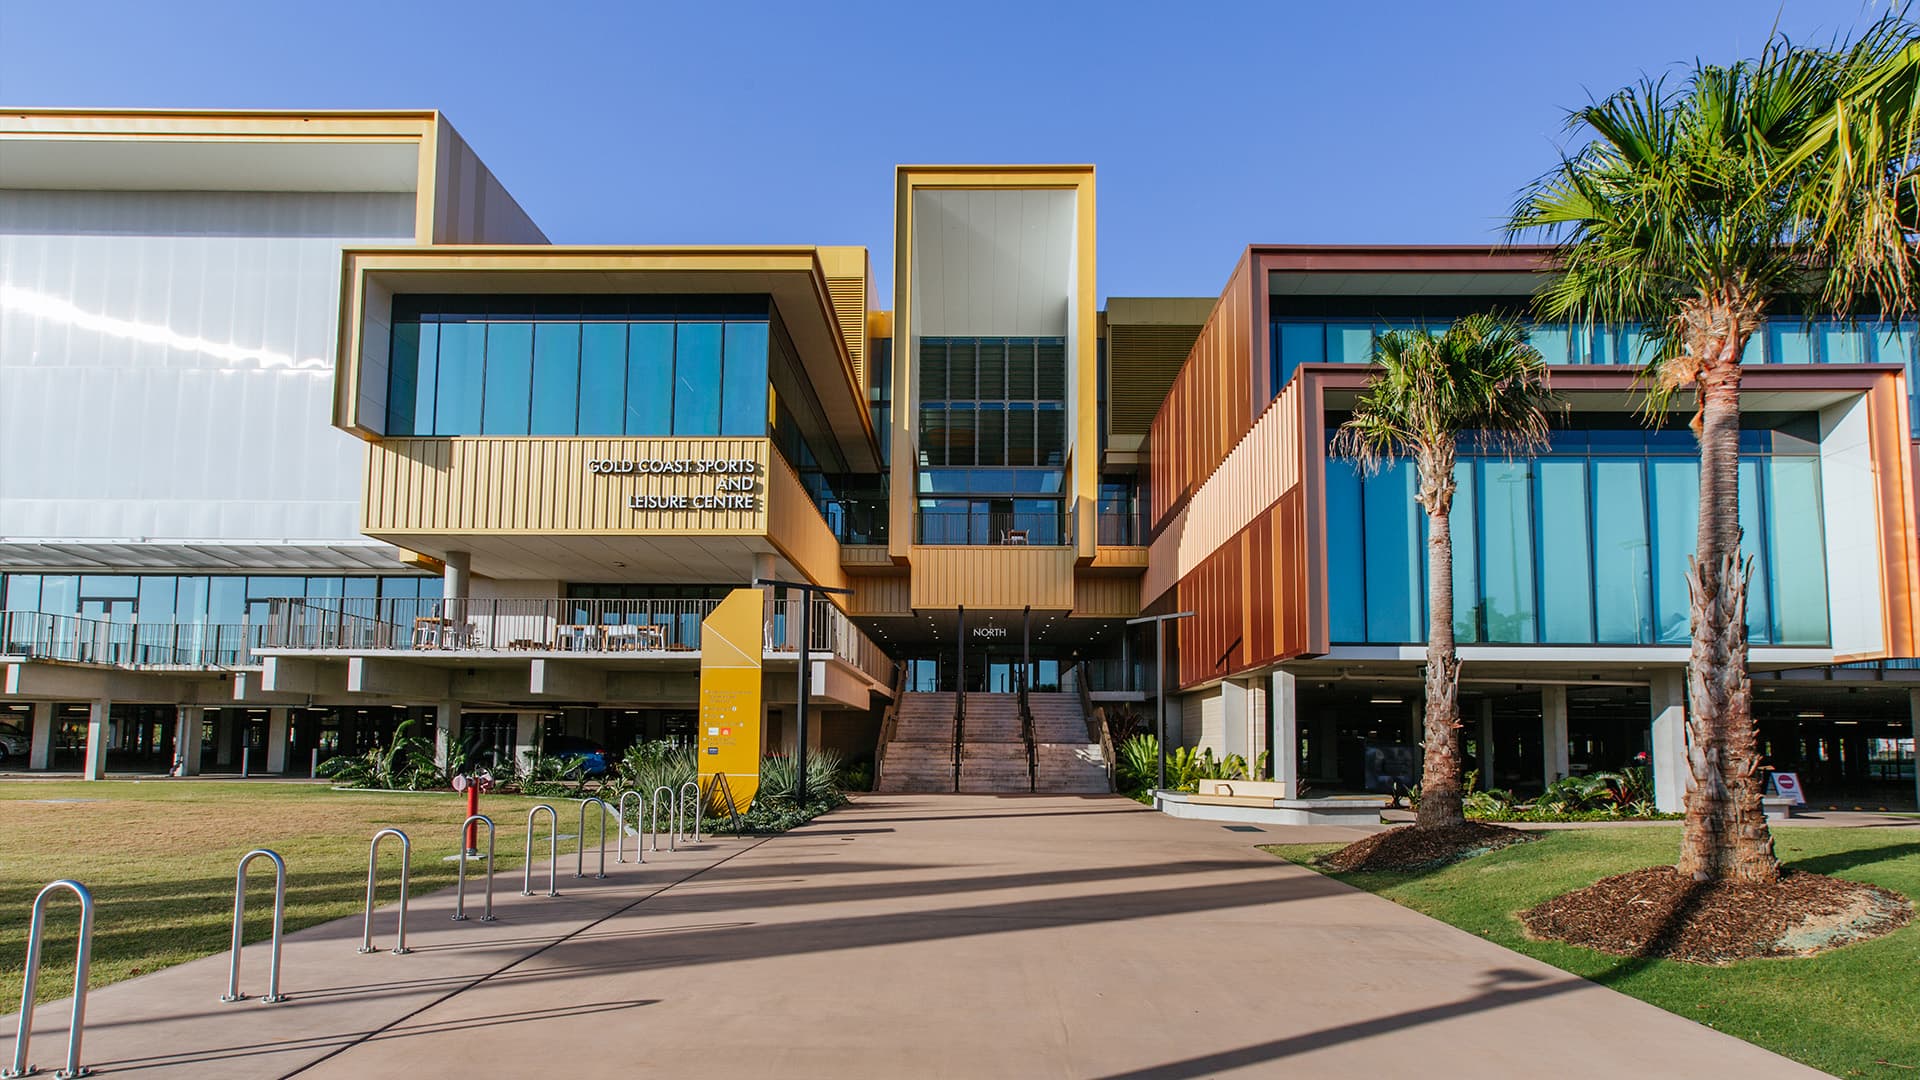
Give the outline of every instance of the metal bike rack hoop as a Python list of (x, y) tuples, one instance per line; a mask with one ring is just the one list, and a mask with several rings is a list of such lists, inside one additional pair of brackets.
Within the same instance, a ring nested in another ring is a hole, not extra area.
[(620, 795), (616, 810), (616, 817), (619, 823), (616, 841), (616, 862), (624, 862), (625, 824), (625, 807), (629, 799), (635, 800), (637, 804), (635, 837), (636, 863), (644, 863), (644, 852), (646, 804), (646, 797), (636, 790), (630, 789)]
[(245, 1000), (245, 995), (240, 992), (239, 978), (242, 949), (246, 875), (253, 860), (263, 857), (271, 861), (274, 868), (274, 900), (268, 989), (261, 1001), (268, 1004), (281, 1002), (287, 999), (280, 991), (280, 973), (287, 876), (285, 861), (276, 851), (258, 847), (242, 856), (236, 869), (234, 911), (231, 941), (231, 953), (228, 988), (221, 1000), (230, 1003)]
[[(674, 789), (665, 785), (655, 787), (651, 797), (652, 811), (652, 847), (657, 853), (661, 822), (661, 797), (664, 793), (667, 798), (670, 830), (678, 814), (675, 804), (678, 797)], [(669, 836), (669, 851), (677, 850), (671, 830)]]
[(384, 828), (374, 834), (370, 846), (366, 899), (363, 921), (363, 940), (357, 952), (364, 954), (373, 952), (371, 921), (374, 909), (379, 847), (382, 840), (390, 836), (398, 838), (401, 848), (400, 886), (395, 946), (390, 952), (395, 955), (404, 955), (412, 951), (406, 947), (405, 939), (410, 867), (411, 841), (404, 832), (396, 828)]
[[(680, 833), (685, 836), (686, 819), (691, 816), (694, 824), (691, 841), (699, 844), (702, 821), (702, 800), (698, 779), (689, 781), (682, 785), (676, 798)], [(691, 798), (688, 797), (691, 788)]]
[(466, 921), (468, 917), (464, 910), (465, 864), (468, 859), (464, 845), (468, 827), (475, 824), (483, 824), (486, 828), (488, 837), (485, 900), (484, 912), (479, 921), (495, 921), (493, 910), (493, 873), (496, 831), (494, 822), (485, 815), (476, 814), (468, 817), (461, 824), (457, 835), (460, 851), (455, 857), (457, 861), (457, 881), (455, 910), (450, 921)]
[(548, 896), (557, 898), (557, 853), (558, 835), (557, 812), (552, 805), (540, 804), (530, 809), (527, 817), (522, 896), (532, 896), (531, 877), (533, 867), (534, 831), (536, 816), (544, 810), (548, 816), (552, 827), (549, 838), (549, 887)]
[(20, 1014), (12, 1064), (0, 1073), (4, 1078), (22, 1077), (37, 1070), (27, 1061), (45, 921), (45, 907), (52, 893), (62, 889), (73, 891), (80, 903), (80, 917), (77, 940), (75, 978), (66, 1063), (55, 1075), (64, 1080), (91, 1075), (91, 1070), (79, 1064), (84, 1024), (94, 905), (92, 896), (85, 886), (75, 881), (63, 879), (48, 883), (36, 897), (31, 910)]
[[(606, 877), (605, 868), (606, 816), (613, 808), (603, 800), (597, 797), (590, 797), (581, 801), (579, 814), (577, 856), (575, 878), (584, 878), (584, 863), (586, 816), (589, 805), (598, 804), (601, 809), (600, 815), (599, 866), (596, 878), (602, 879)], [(620, 839), (616, 831), (616, 840)]]

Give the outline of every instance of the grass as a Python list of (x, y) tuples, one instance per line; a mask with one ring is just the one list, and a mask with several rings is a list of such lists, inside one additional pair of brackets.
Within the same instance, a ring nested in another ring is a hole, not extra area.
[[(1515, 913), (1613, 874), (1674, 861), (1678, 846), (1677, 826), (1546, 831), (1536, 843), (1517, 845), (1428, 873), (1358, 873), (1333, 876), (1510, 948), (1840, 1077), (1913, 1076), (1920, 1061), (1920, 921), (1882, 938), (1806, 958), (1752, 960), (1719, 967), (1629, 958), (1525, 937)], [(1791, 827), (1775, 830), (1777, 852), (1788, 866), (1877, 884), (1920, 899), (1920, 832), (1906, 827), (1850, 828)], [(1301, 864), (1339, 845), (1271, 845), (1265, 850)]]
[[(374, 831), (387, 825), (405, 830), (413, 844), (410, 891), (417, 897), (454, 883), (459, 822), (465, 818), (464, 796), (447, 793), (389, 794), (333, 791), (326, 786), (269, 782), (149, 781), (56, 782), (0, 782), (0, 1012), (11, 1012), (20, 1000), (30, 905), (45, 882), (68, 877), (88, 886), (96, 901), (90, 984), (95, 987), (226, 950), (229, 944), (236, 863), (251, 847), (272, 847), (288, 866), (286, 930), (290, 931), (363, 911), (368, 845)], [(544, 801), (558, 808), (561, 834), (574, 833), (580, 812), (570, 800), (487, 795), (480, 802), (498, 829), (496, 894), (518, 891), (528, 808)], [(76, 908), (69, 893), (51, 901), (36, 1000), (54, 1000), (72, 993)], [(251, 868), (246, 941), (266, 940), (270, 933), (271, 866), (258, 859)], [(380, 904), (397, 897), (397, 845), (383, 844)], [(571, 874), (576, 841), (561, 840), (561, 874)], [(469, 904), (478, 899), (477, 864), (469, 867)], [(545, 855), (544, 820), (535, 858)], [(589, 867), (598, 857), (589, 845)]]

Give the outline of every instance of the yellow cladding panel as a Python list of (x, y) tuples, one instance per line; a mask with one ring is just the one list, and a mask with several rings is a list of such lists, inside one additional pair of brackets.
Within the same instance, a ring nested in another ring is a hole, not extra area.
[(867, 248), (833, 246), (819, 248), (819, 256), (834, 310), (846, 345), (858, 385), (863, 389), (869, 384), (870, 376), (866, 369), (870, 269)]
[(362, 529), (370, 536), (447, 533), (494, 534), (765, 534), (768, 527), (769, 440), (762, 438), (668, 438), (664, 439), (479, 437), (473, 438), (397, 438), (367, 444)]
[(1136, 576), (1103, 575), (1099, 576), (1085, 575), (1076, 578), (1073, 614), (1079, 616), (1121, 617), (1130, 618), (1140, 614), (1140, 578)]
[(1074, 571), (1076, 556), (1073, 548), (1001, 546), (987, 547), (917, 547), (912, 548), (911, 606), (916, 609), (966, 607), (1016, 610), (1029, 605), (1037, 609), (1070, 610), (1074, 605)]
[[(768, 538), (809, 581), (831, 587), (845, 587), (845, 575), (841, 566), (840, 545), (792, 468), (781, 457), (774, 455), (767, 470)], [(842, 597), (833, 596), (832, 601), (843, 606)]]
[(855, 590), (847, 608), (851, 614), (873, 616), (899, 616), (912, 614), (910, 579), (905, 575), (873, 576), (854, 575), (848, 578), (848, 585)]
[[(758, 787), (761, 744), (763, 641), (766, 594), (757, 588), (735, 589), (703, 620), (697, 743), (698, 771), (702, 792), (712, 792), (714, 774), (726, 774), (735, 809), (743, 809), (751, 802)], [(725, 812), (728, 808), (709, 805), (708, 812)]]

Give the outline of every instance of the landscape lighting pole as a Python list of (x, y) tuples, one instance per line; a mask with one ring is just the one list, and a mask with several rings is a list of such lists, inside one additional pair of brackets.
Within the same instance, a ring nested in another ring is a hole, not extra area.
[(853, 590), (767, 578), (756, 578), (753, 583), (755, 587), (773, 587), (798, 591), (802, 594), (800, 620), (796, 734), (797, 744), (795, 755), (796, 777), (796, 803), (804, 807), (807, 795), (807, 712), (810, 698), (811, 604), (815, 594), (833, 593), (851, 595)]
[(1158, 764), (1157, 790), (1165, 790), (1166, 738), (1164, 647), (1166, 624), (1171, 621), (1193, 617), (1194, 611), (1185, 611), (1153, 616), (1148, 616), (1127, 620), (1127, 626), (1153, 622), (1155, 629), (1156, 684), (1156, 733)]

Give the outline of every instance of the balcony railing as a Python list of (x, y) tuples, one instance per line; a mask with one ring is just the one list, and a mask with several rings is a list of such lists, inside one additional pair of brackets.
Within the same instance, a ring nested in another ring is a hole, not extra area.
[(1097, 523), (1099, 546), (1132, 546), (1141, 544), (1142, 532), (1138, 516), (1127, 511), (1102, 509), (1099, 513)]
[(235, 668), (252, 663), (252, 650), (259, 645), (261, 626), (188, 622), (124, 622), (93, 619), (80, 616), (26, 611), (0, 611), (0, 653), (32, 659), (128, 667)]
[(1070, 546), (1072, 541), (1068, 517), (1064, 511), (1028, 512), (980, 512), (965, 510), (923, 510), (916, 511), (916, 542), (925, 545), (980, 545)]
[[(701, 644), (701, 624), (719, 600), (426, 599), (310, 598), (271, 600), (261, 639), (261, 648), (364, 651), (560, 652), (590, 654), (670, 654), (697, 651)], [(884, 683), (891, 662), (869, 638), (828, 602), (814, 602), (809, 651), (830, 653)], [(787, 600), (770, 601), (762, 645), (770, 653), (797, 653), (798, 613)]]
[(1083, 659), (1063, 674), (1061, 689), (1076, 690), (1082, 684), (1092, 693), (1115, 692), (1139, 692), (1150, 688), (1151, 680), (1144, 664), (1137, 662), (1124, 662), (1118, 659)]

